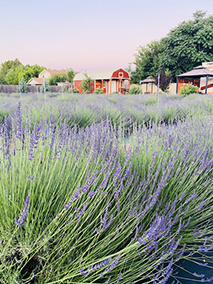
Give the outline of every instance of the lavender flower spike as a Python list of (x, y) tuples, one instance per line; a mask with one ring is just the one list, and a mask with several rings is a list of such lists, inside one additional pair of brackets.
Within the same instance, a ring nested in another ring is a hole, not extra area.
[(15, 221), (17, 224), (19, 228), (25, 221), (27, 216), (27, 214), (29, 210), (29, 195), (28, 195), (25, 201), (25, 204), (23, 210), (20, 212), (18, 220), (16, 217)]

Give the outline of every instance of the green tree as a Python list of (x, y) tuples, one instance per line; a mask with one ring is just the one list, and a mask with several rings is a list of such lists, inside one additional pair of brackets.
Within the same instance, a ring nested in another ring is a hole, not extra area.
[(27, 65), (25, 66), (21, 64), (14, 64), (7, 72), (5, 76), (4, 77), (4, 82), (7, 84), (14, 85), (18, 85), (22, 78), (24, 78), (27, 83), (31, 78), (36, 77), (38, 77), (39, 74), (43, 69), (44, 71), (45, 67), (37, 65), (31, 65), (33, 66)]
[(51, 92), (51, 89), (49, 84), (45, 79), (40, 89), (40, 92), (43, 93), (47, 92)]
[(141, 90), (139, 85), (133, 85), (130, 89), (127, 94), (131, 95), (135, 95), (140, 94)]
[(169, 69), (174, 80), (176, 75), (177, 75), (190, 70), (199, 65), (203, 62), (209, 61), (213, 61), (213, 15), (205, 18), (206, 12), (198, 10), (193, 15), (193, 20), (185, 21), (181, 23), (176, 27), (169, 32), (168, 36), (162, 39), (162, 43), (163, 47), (162, 52), (160, 58), (160, 69)]
[(160, 69), (159, 70), (160, 55), (162, 51), (162, 45), (161, 41), (153, 41), (150, 43), (146, 45), (148, 46), (140, 46), (137, 50), (136, 54), (135, 55), (135, 61), (134, 63), (136, 66), (135, 70), (131, 72), (131, 79), (132, 83), (138, 83), (149, 76), (157, 77), (156, 76)]
[[(8, 84), (6, 80), (5, 79), (6, 75), (11, 71), (16, 69), (16, 67), (21, 65), (22, 66), (23, 66), (21, 62), (16, 58), (15, 60), (11, 60), (5, 61), (5, 62), (1, 64), (0, 71), (0, 84)], [(9, 82), (13, 76), (14, 79), (16, 76), (12, 71), (11, 74), (8, 76), (10, 77)], [(19, 81), (17, 79), (16, 83), (17, 85)]]
[(19, 83), (19, 85), (17, 89), (17, 92), (22, 93), (27, 93), (27, 86), (26, 82), (24, 78), (23, 77)]
[(35, 77), (39, 77), (38, 76), (45, 68), (45, 67), (37, 65), (37, 64), (34, 65), (30, 65), (32, 66), (28, 65), (24, 66), (21, 68), (16, 68), (15, 70), (18, 74), (18, 80), (20, 81), (22, 77), (24, 78), (27, 83), (31, 78)]
[(84, 79), (81, 84), (81, 88), (83, 91), (83, 92), (87, 93), (91, 93), (91, 92), (93, 85), (93, 81), (91, 77), (90, 78), (86, 72), (84, 74)]
[(18, 78), (18, 74), (15, 69), (11, 69), (6, 75), (4, 79), (4, 82), (9, 85), (18, 85), (19, 81)]
[(50, 77), (49, 82), (50, 85), (57, 85), (58, 82), (65, 82), (67, 79), (67, 75), (64, 73), (57, 73), (59, 74), (55, 74)]
[(67, 70), (67, 74), (68, 80), (70, 83), (73, 82), (73, 81), (75, 74), (74, 70), (71, 68)]

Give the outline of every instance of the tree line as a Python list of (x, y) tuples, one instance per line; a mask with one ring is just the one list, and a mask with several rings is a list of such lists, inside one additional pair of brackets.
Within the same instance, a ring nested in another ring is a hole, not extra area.
[[(37, 78), (42, 71), (47, 68), (37, 65), (38, 64), (32, 65), (26, 65), (24, 66), (17, 58), (14, 60), (9, 60), (2, 63), (0, 67), (0, 84), (11, 85), (18, 85), (21, 81), (23, 78), (25, 82), (28, 82), (31, 78), (35, 77)], [(58, 82), (66, 82), (64, 81), (72, 82), (75, 75), (75, 73), (72, 68), (66, 69), (67, 73), (67, 74), (62, 73), (53, 75), (50, 79), (49, 82), (50, 85), (57, 85)]]
[(205, 11), (198, 10), (193, 15), (193, 19), (181, 23), (170, 31), (166, 37), (151, 42), (145, 46), (140, 46), (135, 53), (135, 59), (134, 63), (136, 67), (134, 71), (131, 71), (131, 83), (138, 83), (149, 76), (156, 78), (159, 72), (161, 75), (161, 84), (160, 86), (162, 90), (166, 89), (170, 81), (175, 82), (175, 76), (191, 70), (195, 67), (202, 64), (202, 62), (206, 62), (213, 61), (213, 14), (207, 17)]

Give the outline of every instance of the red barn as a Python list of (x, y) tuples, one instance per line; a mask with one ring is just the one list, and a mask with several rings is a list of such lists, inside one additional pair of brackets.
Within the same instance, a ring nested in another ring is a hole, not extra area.
[[(130, 76), (128, 72), (123, 69), (119, 68), (121, 69), (114, 70), (110, 70), (90, 71), (85, 73), (93, 80), (91, 93), (92, 93), (98, 88), (102, 89), (104, 93), (109, 94), (117, 92), (124, 94), (129, 90), (130, 86)], [(74, 88), (78, 89), (81, 94), (83, 92), (81, 86), (82, 81), (85, 79), (85, 75), (84, 77), (85, 72), (81, 72), (81, 73), (76, 74), (74, 78)]]

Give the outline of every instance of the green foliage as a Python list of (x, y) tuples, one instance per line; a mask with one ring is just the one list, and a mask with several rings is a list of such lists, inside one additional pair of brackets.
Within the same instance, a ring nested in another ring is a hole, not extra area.
[(23, 77), (19, 83), (19, 85), (17, 89), (17, 92), (22, 93), (27, 93), (27, 86), (26, 82), (24, 78)]
[[(130, 104), (136, 106), (133, 110), (140, 120), (144, 107), (137, 109), (147, 96), (113, 96), (110, 104), (106, 105), (108, 96), (87, 96), (81, 95), (69, 97), (79, 97), (79, 103), (46, 104), (44, 113), (39, 103), (26, 105), (21, 100), (22, 116), (17, 118), (12, 114), (11, 125), (6, 122), (10, 136), (0, 136), (2, 146), (6, 141), (7, 153), (3, 147), (0, 152), (1, 165), (0, 204), (0, 283), (74, 283), (144, 283), (153, 283), (153, 276), (162, 272), (162, 279), (168, 272), (168, 265), (179, 265), (178, 261), (182, 256), (184, 261), (201, 262), (205, 259), (205, 251), (201, 251), (201, 246), (211, 249), (212, 243), (212, 224), (211, 220), (213, 196), (212, 191), (212, 143), (213, 133), (212, 122), (206, 118), (204, 122), (189, 120), (185, 123), (181, 121), (174, 125), (155, 124), (148, 129), (133, 128), (132, 136), (122, 141), (122, 132), (112, 129), (111, 122), (106, 121), (106, 109), (121, 125), (121, 119), (131, 120), (127, 112)], [(173, 105), (162, 103), (162, 107), (166, 107), (168, 111), (166, 121), (170, 122), (176, 114), (177, 102), (173, 100)], [(154, 119), (159, 108), (149, 106), (148, 118)], [(78, 124), (89, 125), (91, 116), (93, 121), (100, 119), (99, 124), (94, 123), (91, 128), (81, 129)], [(97, 105), (92, 109), (81, 102), (84, 98), (87, 104), (92, 101)], [(32, 124), (36, 110), (37, 106), (37, 127)], [(95, 111), (101, 102), (99, 98), (104, 99), (101, 111)], [(183, 102), (182, 109), (188, 104), (188, 98), (180, 98)], [(157, 246), (153, 254), (149, 250), (153, 244)], [(23, 223), (18, 226), (17, 219), (23, 218)], [(122, 103), (126, 110), (120, 115)], [(212, 104), (212, 99), (206, 96), (206, 100)], [(22, 137), (18, 130), (25, 129)], [(66, 124), (69, 118), (72, 129)], [(26, 121), (27, 129), (21, 124)], [(212, 262), (210, 253), (207, 261)], [(117, 102), (117, 109), (111, 107)], [(195, 107), (191, 101), (189, 108)], [(64, 124), (63, 113), (67, 119)], [(176, 280), (177, 271), (173, 274)], [(161, 268), (156, 269), (159, 263)]]
[(206, 12), (198, 11), (194, 15), (193, 20), (185, 21), (181, 23), (176, 27), (170, 31), (167, 37), (162, 40), (163, 49), (160, 58), (160, 65), (161, 69), (168, 68), (171, 72), (174, 80), (176, 75), (191, 70), (196, 66), (201, 64), (202, 62), (213, 61), (213, 55), (212, 51), (213, 47), (213, 17), (212, 15), (206, 18), (205, 17)]
[[(7, 80), (6, 82), (5, 78), (8, 72), (12, 71), (10, 70), (15, 70), (16, 67), (20, 65), (23, 66), (21, 62), (16, 58), (15, 60), (11, 60), (5, 61), (5, 62), (1, 64), (0, 71), (0, 84), (7, 84)], [(17, 83), (18, 85), (18, 80)]]
[(138, 83), (149, 76), (157, 77), (156, 76), (159, 71), (159, 67), (160, 59), (159, 57), (162, 51), (162, 45), (161, 41), (153, 41), (150, 43), (146, 45), (148, 46), (140, 46), (137, 51), (135, 55), (135, 60), (134, 65), (135, 63), (136, 67), (135, 71), (132, 71), (131, 76), (131, 82), (134, 83)]
[(24, 78), (27, 83), (31, 78), (36, 77), (38, 77), (39, 73), (46, 68), (44, 67), (42, 67), (36, 64), (31, 66), (29, 65), (24, 66), (17, 59), (13, 61), (7, 61), (2, 64), (2, 67), (0, 73), (0, 82), (1, 84), (18, 85), (22, 78)]
[(68, 82), (73, 82), (73, 81), (75, 74), (75, 73), (72, 68), (68, 69), (67, 72)]
[(133, 95), (136, 94), (140, 94), (140, 90), (141, 92), (140, 87), (141, 86), (135, 85), (131, 87), (130, 88), (130, 89), (127, 94)]
[(79, 90), (76, 88), (70, 88), (68, 92), (71, 93), (79, 93)]
[(50, 85), (57, 85), (58, 82), (65, 82), (68, 78), (66, 74), (62, 73), (57, 73), (59, 74), (55, 74), (50, 77), (49, 82)]
[(191, 84), (188, 84), (188, 85), (181, 88), (180, 93), (180, 94), (184, 96), (189, 96), (187, 95), (198, 93), (199, 88), (198, 87)]
[(51, 89), (49, 84), (45, 79), (41, 87), (40, 92), (43, 93), (47, 92), (51, 92)]
[(16, 71), (18, 74), (18, 80), (21, 81), (19, 80), (23, 77), (26, 81), (27, 83), (31, 78), (35, 77), (39, 77), (38, 76), (45, 68), (45, 67), (37, 65), (37, 64), (33, 65), (30, 66), (30, 65), (23, 66), (22, 70), (16, 70)]
[(93, 92), (96, 94), (103, 94), (103, 90), (99, 88), (95, 88), (97, 89)]
[(156, 77), (156, 76), (159, 71), (169, 69), (173, 81), (175, 81), (175, 76), (190, 70), (204, 62), (213, 61), (213, 14), (207, 17), (205, 12), (198, 10), (193, 15), (193, 19), (188, 21), (183, 22), (169, 32), (167, 36), (158, 41), (154, 41), (150, 43), (145, 47), (140, 46), (135, 55), (135, 62), (136, 68), (131, 75), (131, 79), (133, 83), (139, 83), (140, 80), (144, 79), (148, 76)]
[(93, 82), (92, 78), (88, 76), (87, 72), (85, 72), (84, 75), (84, 79), (81, 84), (81, 87), (83, 92), (88, 94), (91, 93), (92, 88), (93, 86)]

